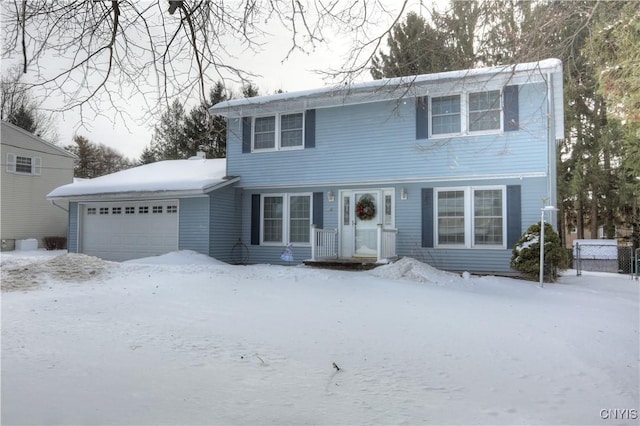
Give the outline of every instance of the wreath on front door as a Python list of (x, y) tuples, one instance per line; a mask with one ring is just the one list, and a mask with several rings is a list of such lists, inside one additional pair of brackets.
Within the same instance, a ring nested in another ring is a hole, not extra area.
[(369, 220), (373, 219), (376, 213), (376, 209), (373, 197), (367, 194), (362, 196), (359, 200), (356, 205), (356, 214), (359, 220)]

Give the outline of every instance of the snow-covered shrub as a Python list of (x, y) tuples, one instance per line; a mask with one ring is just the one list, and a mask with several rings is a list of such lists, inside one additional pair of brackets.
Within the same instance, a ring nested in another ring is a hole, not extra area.
[[(512, 268), (524, 273), (529, 277), (533, 279), (539, 277), (540, 263), (540, 222), (530, 226), (514, 247), (511, 262)], [(544, 235), (545, 245), (544, 255), (545, 261), (544, 275), (547, 280), (555, 280), (558, 275), (558, 270), (567, 268), (568, 264), (568, 259), (567, 252), (563, 247), (559, 237), (550, 224), (545, 222), (545, 231)]]

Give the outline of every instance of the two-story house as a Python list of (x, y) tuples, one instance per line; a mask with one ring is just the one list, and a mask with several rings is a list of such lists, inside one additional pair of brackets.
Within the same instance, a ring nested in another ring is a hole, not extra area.
[(75, 156), (59, 147), (25, 130), (2, 120), (0, 134), (0, 155), (3, 164), (1, 172), (0, 213), (1, 250), (13, 250), (18, 240), (37, 239), (39, 248), (44, 246), (43, 237), (63, 237), (67, 235), (67, 201), (61, 200), (56, 206), (46, 200), (46, 196), (52, 189), (73, 181)]
[(296, 261), (312, 258), (386, 258), (392, 256), (412, 256), (445, 270), (508, 271), (512, 248), (529, 225), (539, 221), (543, 199), (549, 205), (556, 205), (556, 141), (563, 138), (562, 62), (550, 58), (539, 62), (372, 81), (346, 86), (226, 101), (213, 106), (210, 113), (228, 117), (227, 175), (240, 177), (237, 183), (242, 208), (239, 214), (242, 241), (250, 242), (251, 261), (277, 263), (283, 248), (291, 243)]
[[(195, 159), (149, 165), (53, 190), (49, 199), (70, 201), (69, 250), (120, 259), (179, 249), (195, 250), (225, 261), (233, 261), (235, 248), (245, 246), (251, 263), (284, 263), (281, 254), (289, 246), (295, 264), (310, 259), (354, 259), (358, 261), (383, 261), (400, 256), (411, 256), (445, 270), (508, 271), (513, 246), (528, 226), (539, 221), (543, 199), (549, 205), (556, 205), (556, 141), (563, 138), (562, 62), (553, 58), (539, 62), (372, 81), (337, 87), (226, 101), (211, 107), (210, 112), (228, 119), (227, 159), (221, 170), (216, 160)], [(151, 243), (161, 235), (166, 244)]]

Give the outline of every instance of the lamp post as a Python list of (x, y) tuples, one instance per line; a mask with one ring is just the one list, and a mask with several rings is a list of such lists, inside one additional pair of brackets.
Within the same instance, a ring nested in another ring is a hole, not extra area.
[(541, 209), (541, 219), (540, 242), (540, 259), (539, 284), (541, 288), (543, 287), (544, 273), (544, 242), (545, 216), (545, 212), (551, 212), (560, 210), (552, 206), (546, 206)]

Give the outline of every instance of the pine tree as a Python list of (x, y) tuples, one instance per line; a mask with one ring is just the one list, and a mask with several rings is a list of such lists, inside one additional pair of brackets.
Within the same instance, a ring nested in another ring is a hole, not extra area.
[[(521, 237), (512, 252), (511, 265), (514, 269), (524, 273), (528, 277), (533, 279), (539, 277), (540, 263), (540, 235), (541, 225), (539, 221), (538, 223), (531, 225)], [(550, 224), (545, 222), (544, 259), (545, 264), (544, 275), (547, 280), (555, 280), (558, 276), (558, 270), (568, 268), (568, 256), (567, 251), (562, 245), (559, 235), (555, 232)]]
[(434, 28), (422, 17), (411, 11), (406, 17), (404, 22), (396, 24), (387, 40), (388, 54), (381, 51), (372, 60), (371, 73), (374, 79), (380, 79), (384, 77), (397, 77), (431, 73), (450, 70), (454, 69), (456, 55), (453, 48), (446, 43), (447, 34), (439, 31)]
[(228, 96), (225, 88), (222, 82), (218, 82), (209, 94), (209, 103), (205, 103), (193, 108), (185, 119), (185, 134), (191, 155), (195, 155), (199, 151), (204, 151), (209, 158), (222, 158), (226, 156), (226, 120), (219, 116), (211, 117), (208, 112), (208, 108), (217, 103), (227, 100)]
[(185, 134), (185, 120), (186, 120), (184, 108), (181, 102), (176, 99), (161, 116), (159, 124), (156, 125), (154, 135), (151, 144), (151, 148), (156, 155), (156, 160), (183, 159), (189, 158), (191, 154)]
[(116, 150), (103, 144), (95, 144), (85, 137), (77, 134), (73, 139), (75, 144), (65, 147), (66, 150), (74, 154), (78, 157), (75, 164), (74, 171), (74, 177), (83, 178), (93, 178), (109, 174), (132, 167), (133, 163)]

